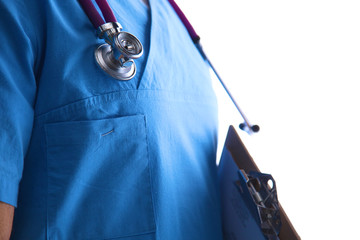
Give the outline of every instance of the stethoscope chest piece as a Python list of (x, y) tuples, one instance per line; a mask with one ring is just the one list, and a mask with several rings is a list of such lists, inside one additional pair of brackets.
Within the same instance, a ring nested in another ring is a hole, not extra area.
[(95, 57), (98, 64), (104, 71), (114, 78), (120, 80), (126, 81), (131, 79), (135, 76), (136, 72), (136, 67), (135, 62), (131, 59), (116, 59), (112, 48), (111, 45), (107, 44), (101, 44), (95, 51)]
[(104, 19), (102, 18), (91, 0), (78, 0), (95, 28), (99, 38), (105, 40), (106, 43), (96, 48), (95, 53), (95, 58), (99, 66), (107, 73), (114, 78), (120, 80), (130, 80), (136, 75), (136, 67), (134, 59), (140, 58), (143, 53), (143, 46), (137, 37), (127, 32), (123, 32), (121, 24), (117, 22), (116, 18), (106, 0), (95, 0), (100, 10), (104, 17)]
[(121, 80), (129, 80), (135, 76), (136, 72), (136, 68), (134, 60), (142, 56), (143, 52), (143, 47), (139, 39), (130, 33), (121, 31), (122, 28), (120, 24), (116, 22), (109, 23), (102, 24), (98, 29), (98, 35), (100, 39), (104, 39), (106, 43), (99, 46), (95, 51), (95, 57), (97, 62), (102, 69), (110, 75), (116, 79)]
[(135, 76), (136, 72), (136, 67), (134, 59), (140, 58), (143, 53), (143, 47), (141, 43), (138, 38), (131, 34), (127, 32), (123, 32), (120, 24), (116, 22), (109, 22), (111, 23), (106, 23), (100, 26), (99, 27), (97, 32), (100, 39), (104, 39), (106, 43), (99, 46), (95, 51), (95, 58), (100, 67), (107, 73), (114, 78), (118, 80), (126, 81), (131, 79)]
[(101, 17), (92, 0), (78, 0), (95, 28), (98, 38), (105, 40), (106, 43), (96, 48), (95, 53), (95, 58), (98, 64), (104, 71), (117, 80), (130, 80), (136, 75), (136, 67), (134, 59), (140, 58), (143, 53), (143, 46), (137, 37), (127, 32), (123, 32), (121, 24), (117, 22), (116, 18), (106, 0), (95, 0), (104, 18)]
[(137, 38), (133, 35), (127, 32), (121, 32), (116, 36), (115, 41), (115, 45), (118, 50), (127, 58), (136, 59), (142, 56), (143, 52), (143, 47), (139, 39)]

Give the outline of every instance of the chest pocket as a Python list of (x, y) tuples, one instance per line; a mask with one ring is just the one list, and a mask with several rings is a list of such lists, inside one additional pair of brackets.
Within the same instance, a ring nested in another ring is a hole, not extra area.
[(48, 239), (54, 240), (61, 239), (136, 239), (142, 235), (141, 239), (153, 239), (155, 228), (155, 224), (150, 179), (145, 116), (138, 115), (110, 119), (54, 123), (45, 125), (47, 149), (48, 193), (47, 205), (48, 217), (47, 229)]

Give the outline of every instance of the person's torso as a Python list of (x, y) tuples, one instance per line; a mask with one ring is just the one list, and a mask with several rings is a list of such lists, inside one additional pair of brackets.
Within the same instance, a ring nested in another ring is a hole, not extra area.
[(108, 0), (117, 18), (125, 30), (135, 35), (144, 43), (145, 55), (136, 61), (138, 72), (135, 78), (129, 81), (117, 81), (100, 69), (94, 58), (94, 50), (102, 41), (96, 39), (95, 31), (77, 1), (45, 1), (37, 10), (29, 9), (34, 15), (34, 35), (38, 44), (35, 71), (38, 86), (33, 133), (25, 161), (14, 225), (13, 239), (207, 239), (221, 239), (221, 228), (219, 202), (216, 181), (217, 106), (206, 64), (197, 51), (180, 20), (165, 0), (151, 0), (149, 9), (141, 0)]

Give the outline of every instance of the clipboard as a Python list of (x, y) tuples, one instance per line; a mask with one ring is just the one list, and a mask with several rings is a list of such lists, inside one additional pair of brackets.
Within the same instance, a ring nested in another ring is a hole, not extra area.
[[(275, 182), (269, 174), (262, 174), (241, 140), (234, 127), (230, 126), (228, 132), (221, 157), (218, 171), (222, 210), (222, 219), (224, 240), (277, 240), (299, 240), (301, 239), (277, 199)], [(253, 192), (251, 188), (247, 189), (252, 178), (258, 182), (263, 179), (272, 181), (273, 186), (265, 185), (268, 193), (272, 192), (272, 196), (266, 196), (266, 198), (272, 198), (271, 206), (276, 206), (276, 211), (270, 207), (271, 215), (270, 219), (267, 223), (261, 216), (258, 204), (254, 204), (257, 197), (248, 192)]]

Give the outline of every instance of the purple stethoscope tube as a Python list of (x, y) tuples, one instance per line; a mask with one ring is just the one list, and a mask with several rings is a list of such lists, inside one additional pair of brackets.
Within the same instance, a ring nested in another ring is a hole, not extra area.
[[(205, 53), (200, 43), (200, 38), (199, 36), (180, 8), (174, 0), (168, 0), (168, 1), (186, 28), (192, 40), (205, 61), (207, 61), (209, 65), (219, 80), (228, 95), (237, 109), (244, 121), (244, 122), (239, 125), (240, 128), (250, 134), (258, 132), (261, 128), (257, 125), (252, 125), (246, 117), (235, 100), (230, 91), (223, 81)], [(98, 12), (95, 7), (91, 0), (78, 0), (85, 12), (95, 28), (96, 29), (102, 25), (109, 22), (117, 22), (116, 17), (115, 17), (111, 8), (106, 0), (95, 0), (101, 11), (104, 18), (105, 22)]]
[(119, 24), (111, 8), (106, 0), (95, 0), (102, 15), (98, 12), (92, 0), (78, 0), (84, 11), (90, 20), (97, 32), (97, 36), (101, 39), (104, 39), (106, 43), (102, 44), (95, 49), (95, 58), (99, 66), (108, 74), (114, 78), (121, 81), (126, 81), (132, 79), (136, 74), (136, 65), (134, 60), (142, 56), (143, 52), (143, 47), (139, 39), (135, 36), (127, 32), (122, 31), (122, 27), (120, 23)]
[(105, 19), (105, 22), (104, 20), (100, 15), (91, 0), (78, 0), (83, 9), (88, 17), (92, 23), (95, 29), (104, 24), (110, 22), (117, 22), (116, 18), (111, 8), (106, 0), (95, 0), (100, 9), (101, 12)]
[(188, 20), (185, 15), (179, 7), (174, 0), (168, 0), (168, 1), (173, 8), (174, 10), (177, 14), (179, 18), (180, 18), (182, 22), (185, 26), (190, 36), (195, 44), (199, 42), (200, 41), (200, 37), (199, 36), (196, 32), (194, 28), (193, 28), (191, 24)]
[(106, 22), (115, 22), (117, 21), (112, 10), (107, 1), (108, 0), (96, 0), (96, 2), (98, 5), (104, 17)]

